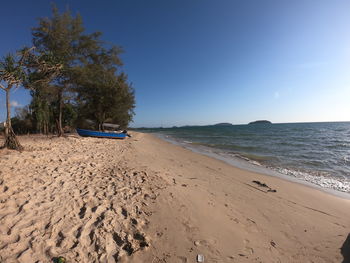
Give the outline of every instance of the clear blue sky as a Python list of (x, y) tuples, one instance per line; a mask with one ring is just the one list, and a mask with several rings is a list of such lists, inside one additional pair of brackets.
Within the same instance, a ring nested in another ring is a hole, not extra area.
[[(267, 119), (273, 122), (350, 121), (350, 1), (328, 0), (274, 0), (157, 0), (72, 1), (55, 1), (61, 11), (68, 5), (74, 14), (78, 11), (82, 15), (87, 32), (103, 31), (103, 39), (122, 46), (126, 52), (122, 55), (125, 70), (136, 91), (137, 107), (133, 126), (165, 126), (195, 124), (210, 124), (218, 122), (246, 123), (258, 119)], [(12, 52), (24, 45), (31, 45), (30, 28), (38, 24), (36, 18), (51, 15), (50, 1), (36, 0), (32, 1), (6, 1), (1, 5), (0, 26), (0, 55)], [(19, 89), (12, 94), (12, 105), (27, 105), (31, 98), (26, 91)], [(4, 91), (0, 93), (0, 120), (5, 118)]]

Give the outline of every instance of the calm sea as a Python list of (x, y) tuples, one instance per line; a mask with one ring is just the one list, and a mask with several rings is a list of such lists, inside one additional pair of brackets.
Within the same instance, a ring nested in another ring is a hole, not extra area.
[(336, 123), (309, 123), (275, 124), (242, 125), (224, 126), (193, 126), (174, 128), (143, 129), (140, 131), (155, 133), (163, 138), (201, 152), (207, 152), (248, 163), (254, 166), (267, 168), (276, 172), (315, 184), (324, 188), (330, 188), (339, 191), (350, 193), (350, 122), (338, 122)]

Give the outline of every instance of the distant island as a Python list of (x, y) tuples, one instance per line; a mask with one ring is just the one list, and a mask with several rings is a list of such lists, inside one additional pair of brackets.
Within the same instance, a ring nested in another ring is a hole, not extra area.
[(250, 122), (249, 125), (254, 124), (272, 124), (270, 121), (266, 120), (258, 120), (256, 121)]
[(229, 123), (218, 123), (216, 124), (212, 125), (214, 126), (233, 126), (233, 124)]

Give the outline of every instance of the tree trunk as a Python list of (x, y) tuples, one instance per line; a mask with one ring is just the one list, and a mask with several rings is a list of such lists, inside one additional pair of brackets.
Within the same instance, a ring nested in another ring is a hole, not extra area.
[(62, 95), (63, 91), (62, 89), (59, 93), (59, 114), (57, 122), (58, 137), (62, 136), (64, 134), (62, 126), (62, 119), (63, 103), (63, 97)]
[(6, 102), (7, 116), (5, 132), (5, 142), (4, 147), (9, 149), (20, 150), (20, 151), (24, 149), (23, 148), (17, 139), (15, 134), (12, 128), (11, 121), (11, 115), (10, 96), (10, 91), (12, 86), (10, 85), (9, 85), (6, 90)]
[(10, 101), (10, 88), (12, 87), (8, 87), (6, 90), (6, 102), (7, 116), (6, 121), (5, 134), (6, 138), (9, 134), (9, 130), (11, 126), (11, 116), (10, 118), (11, 114)]
[(48, 125), (46, 121), (44, 121), (43, 126), (43, 133), (46, 135), (48, 135)]

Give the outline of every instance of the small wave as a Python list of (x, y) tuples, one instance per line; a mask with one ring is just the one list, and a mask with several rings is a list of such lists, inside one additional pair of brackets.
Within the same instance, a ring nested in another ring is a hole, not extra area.
[(196, 145), (209, 147), (213, 147), (213, 144), (206, 143), (196, 142), (189, 142), (193, 145)]
[(307, 160), (305, 159), (302, 161), (299, 162), (309, 167), (320, 167), (320, 168), (324, 167), (324, 162), (319, 160)]
[(239, 153), (239, 155), (245, 159), (247, 159), (249, 161), (256, 161), (258, 162), (271, 161), (276, 159), (276, 157), (268, 156), (257, 155), (253, 154), (245, 153)]
[[(345, 178), (335, 177), (326, 172), (316, 171), (313, 172), (309, 171), (309, 172), (280, 167), (274, 166), (263, 166), (269, 169), (285, 175), (294, 177), (299, 179), (305, 181), (312, 183), (321, 187), (349, 193), (350, 193), (350, 178)], [(266, 160), (270, 160), (264, 157), (252, 155), (246, 155), (236, 154), (235, 157), (238, 157), (254, 165), (260, 166), (264, 165), (260, 162)], [(260, 158), (260, 161), (255, 161), (254, 158)], [(350, 156), (346, 160), (350, 162)]]
[(345, 148), (349, 148), (350, 146), (350, 144), (348, 143), (339, 143), (337, 144), (324, 146), (329, 149)]
[(324, 188), (327, 188), (336, 190), (344, 192), (350, 193), (350, 180), (345, 178), (336, 178), (330, 175), (326, 175), (326, 173), (319, 172), (315, 172), (315, 175), (312, 174), (307, 172), (294, 170), (280, 167), (268, 167), (282, 174), (284, 174), (290, 176), (315, 184)]
[(229, 150), (246, 151), (252, 151), (261, 149), (259, 147), (249, 146), (245, 146), (230, 144), (216, 144), (212, 143), (196, 142), (189, 142), (193, 145), (197, 145), (204, 146), (208, 147), (213, 148), (224, 150)]
[(259, 163), (259, 162), (251, 160), (249, 160), (250, 163), (254, 165), (261, 166), (263, 165)]

